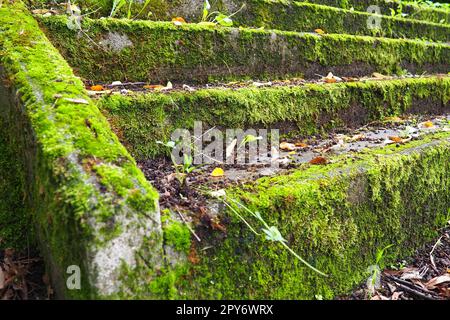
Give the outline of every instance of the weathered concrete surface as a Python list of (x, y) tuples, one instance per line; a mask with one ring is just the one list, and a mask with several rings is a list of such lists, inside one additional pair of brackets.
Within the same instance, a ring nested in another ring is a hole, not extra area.
[[(2, 89), (2, 115), (12, 126), (1, 134), (10, 137), (16, 143), (12, 146), (23, 165), (22, 176), (26, 186), (23, 204), (32, 220), (58, 296), (69, 298), (98, 298), (113, 297), (127, 294), (126, 273), (135, 270), (143, 259), (147, 262), (145, 271), (149, 274), (158, 268), (162, 255), (161, 228), (157, 194), (137, 168), (135, 162), (111, 131), (106, 120), (88, 97), (81, 80), (74, 76), (71, 69), (41, 31), (37, 23), (20, 2), (4, 3), (0, 8), (0, 58)], [(81, 289), (70, 290), (66, 287), (67, 267), (75, 265), (81, 268)]]

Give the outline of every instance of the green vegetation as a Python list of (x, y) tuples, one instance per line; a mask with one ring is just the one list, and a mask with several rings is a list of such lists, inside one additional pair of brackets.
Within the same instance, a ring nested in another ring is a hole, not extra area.
[[(37, 238), (58, 295), (69, 298), (272, 299), (329, 299), (348, 292), (367, 277), (367, 267), (376, 262), (369, 281), (373, 287), (382, 267), (406, 257), (434, 236), (438, 228), (448, 221), (450, 212), (450, 132), (431, 133), (406, 143), (329, 157), (327, 165), (302, 164), (282, 174), (227, 186), (223, 193), (227, 197), (207, 200), (221, 229), (203, 222), (209, 217), (174, 208), (159, 210), (158, 194), (138, 168), (135, 161), (169, 153), (177, 143), (165, 143), (175, 128), (192, 129), (196, 120), (208, 127), (240, 128), (283, 127), (286, 135), (310, 136), (346, 126), (360, 126), (371, 121), (412, 112), (440, 114), (449, 110), (450, 78), (446, 75), (450, 58), (448, 11), (428, 4), (414, 4), (376, 0), (318, 0), (335, 8), (305, 2), (256, 0), (246, 1), (223, 0), (211, 7), (209, 2), (176, 1), (88, 0), (70, 9), (68, 16), (40, 16), (36, 21), (21, 1), (0, 1), (0, 180), (0, 248), (11, 245), (21, 249)], [(142, 81), (146, 83), (204, 83), (212, 81), (298, 77), (314, 79), (331, 71), (337, 75), (357, 77), (377, 72), (385, 74), (442, 73), (426, 77), (289, 86), (172, 90), (145, 94), (109, 95), (92, 102), (79, 76), (98, 84), (115, 81)], [(80, 265), (83, 274), (81, 291), (68, 291), (64, 283), (68, 265)], [(380, 4), (383, 12), (381, 31), (367, 30), (367, 5)], [(192, 158), (184, 157), (184, 164), (173, 164), (184, 188), (186, 175), (193, 170)], [(50, 4), (47, 0), (27, 1), (31, 8)], [(173, 22), (134, 21), (142, 17), (169, 20)], [(238, 148), (259, 138), (248, 135)], [(423, 40), (391, 39), (384, 38), (419, 38)], [(187, 25), (184, 20), (201, 22)], [(199, 187), (197, 191), (212, 194)]]

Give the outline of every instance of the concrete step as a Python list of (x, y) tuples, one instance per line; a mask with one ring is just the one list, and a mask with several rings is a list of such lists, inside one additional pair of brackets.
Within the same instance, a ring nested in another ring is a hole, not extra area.
[(450, 25), (442, 23), (436, 23), (411, 19), (409, 17), (375, 16), (369, 13), (302, 2), (283, 3), (266, 1), (253, 1), (247, 5), (245, 9), (233, 17), (236, 26), (261, 27), (268, 29), (273, 29), (303, 32), (310, 32), (316, 29), (320, 29), (328, 33), (350, 34), (357, 35), (380, 36), (391, 38), (423, 39), (433, 41), (450, 42)]
[(334, 34), (301, 33), (295, 32), (213, 27), (191, 24), (177, 26), (169, 22), (130, 21), (109, 19), (99, 20), (84, 19), (83, 32), (67, 28), (67, 19), (63, 17), (50, 17), (41, 19), (42, 27), (55, 45), (79, 75), (87, 79), (99, 82), (109, 82), (117, 80), (163, 82), (171, 81), (175, 83), (192, 82), (203, 83), (214, 80), (254, 78), (258, 79), (294, 76), (299, 76), (309, 79), (319, 74), (326, 75), (329, 71), (342, 76), (360, 76), (367, 75), (375, 71), (387, 74), (401, 72), (405, 69), (416, 74), (424, 72), (433, 73), (447, 73), (450, 59), (450, 45), (419, 41)]
[(303, 2), (307, 2), (348, 9), (352, 8), (357, 11), (366, 12), (369, 7), (374, 5), (379, 7), (382, 15), (391, 16), (393, 12), (398, 15), (413, 19), (428, 21), (438, 23), (443, 23), (448, 24), (450, 20), (450, 15), (449, 10), (438, 8), (431, 8), (433, 7), (419, 5), (412, 2), (393, 0), (347, 0), (343, 1), (339, 0), (307, 0)]
[[(227, 188), (225, 202), (234, 207), (235, 213), (216, 200), (209, 204), (211, 220), (222, 228), (207, 228), (204, 224), (194, 229), (201, 242), (192, 237), (192, 244), (188, 256), (192, 258), (179, 263), (176, 268), (180, 274), (174, 282), (174, 297), (260, 299), (315, 299), (322, 296), (325, 300), (347, 292), (368, 278), (368, 269), (379, 267), (376, 261), (376, 251), (392, 245), (385, 253), (381, 267), (408, 257), (437, 234), (436, 230), (443, 227), (449, 221), (450, 155), (450, 132), (427, 135), (421, 139), (400, 146), (392, 145), (358, 154), (335, 156), (328, 165), (314, 165), (307, 163), (286, 174), (246, 182), (234, 187)], [(266, 240), (261, 229), (265, 226), (253, 215), (258, 212), (267, 225), (276, 227), (290, 248), (312, 266), (325, 273), (327, 277), (321, 275), (307, 267), (279, 243)], [(261, 235), (255, 235), (248, 225)]]
[(284, 85), (271, 87), (215, 88), (197, 90), (193, 92), (178, 89), (161, 93), (156, 92), (144, 94), (140, 93), (105, 95), (96, 102), (109, 120), (116, 133), (127, 148), (138, 160), (161, 155), (165, 149), (155, 141), (168, 141), (173, 131), (179, 128), (192, 130), (196, 121), (202, 121), (205, 127), (238, 128), (247, 128), (276, 127), (282, 129), (282, 134), (293, 132), (305, 136), (324, 133), (344, 127), (356, 127), (387, 116), (394, 116), (406, 113), (427, 114), (436, 114), (449, 110), (450, 78), (446, 76), (411, 78), (389, 80), (374, 80), (329, 84)]

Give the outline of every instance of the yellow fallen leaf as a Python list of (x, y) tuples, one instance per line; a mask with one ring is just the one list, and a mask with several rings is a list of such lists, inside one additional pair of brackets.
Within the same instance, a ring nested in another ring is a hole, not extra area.
[(225, 174), (223, 169), (218, 167), (219, 168), (215, 168), (211, 174), (212, 177), (223, 177), (224, 175)]
[(144, 89), (159, 90), (165, 87), (161, 85), (144, 85), (143, 87)]
[(384, 122), (404, 122), (404, 120), (399, 117), (395, 116), (391, 117), (386, 117), (384, 120)]
[(101, 85), (93, 85), (95, 86), (91, 86), (90, 90), (93, 91), (104, 91), (104, 87)]
[(388, 139), (396, 143), (402, 143), (403, 141), (404, 140), (400, 137), (394, 136), (389, 136)]
[(319, 29), (315, 29), (314, 32), (315, 32), (322, 35), (323, 34), (325, 34), (325, 31), (321, 29), (317, 28)]
[(305, 143), (301, 142), (297, 142), (296, 141), (295, 146), (299, 148), (305, 148), (309, 146)]
[(179, 26), (183, 24), (186, 24), (186, 22), (184, 18), (180, 17), (176, 17), (172, 19), (172, 21), (175, 25)]
[(434, 126), (433, 122), (431, 121), (427, 121), (423, 123), (422, 122), (422, 126), (426, 128), (433, 128)]

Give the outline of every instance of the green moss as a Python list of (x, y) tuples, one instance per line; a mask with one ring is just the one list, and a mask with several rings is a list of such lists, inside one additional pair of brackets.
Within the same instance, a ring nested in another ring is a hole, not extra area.
[[(409, 112), (415, 107), (415, 112), (428, 112), (434, 109), (443, 110), (447, 107), (450, 94), (449, 78), (431, 78), (376, 81), (291, 87), (259, 88), (244, 88), (236, 90), (215, 89), (199, 90), (195, 92), (173, 92), (166, 94), (138, 94), (127, 96), (107, 96), (98, 101), (99, 108), (104, 112), (120, 138), (136, 158), (143, 159), (162, 154), (167, 150), (155, 141), (168, 141), (173, 131), (179, 128), (192, 130), (196, 121), (202, 121), (204, 128), (215, 126), (226, 128), (239, 128), (264, 127), (281, 128), (288, 127), (291, 134), (302, 135), (320, 134), (334, 128), (350, 125), (362, 125), (370, 121)], [(290, 124), (286, 126), (279, 123)]]
[[(334, 34), (320, 35), (283, 31), (269, 31), (258, 29), (236, 29), (188, 24), (177, 27), (173, 23), (106, 19), (102, 20), (84, 20), (83, 33), (68, 29), (65, 17), (51, 17), (41, 19), (42, 25), (51, 39), (79, 75), (96, 82), (108, 82), (120, 80), (139, 81), (149, 81), (153, 83), (180, 82), (206, 82), (214, 80), (257, 78), (262, 79), (292, 76), (303, 76), (307, 78), (316, 78), (318, 73), (326, 74), (332, 66), (340, 76), (351, 76), (366, 75), (374, 71), (385, 73), (397, 73), (405, 68), (416, 73), (426, 72), (439, 73), (447, 72), (450, 55), (449, 45), (443, 44), (432, 44), (421, 41), (390, 39)], [(103, 43), (110, 32), (127, 38), (112, 41), (129, 46), (118, 52), (96, 44)]]
[(164, 237), (164, 244), (172, 247), (179, 252), (188, 253), (191, 245), (191, 234), (189, 230), (185, 224), (174, 220), (167, 217), (162, 217), (162, 221), (164, 225), (163, 229)]
[(372, 14), (364, 12), (353, 11), (308, 3), (298, 2), (294, 2), (285, 4), (277, 2), (265, 1), (252, 1), (247, 8), (242, 14), (237, 15), (234, 19), (238, 26), (243, 26), (264, 27), (268, 29), (274, 29), (295, 31), (310, 32), (319, 28), (328, 33), (377, 36), (382, 36), (390, 38), (408, 38), (413, 39), (418, 38), (445, 42), (449, 41), (450, 27), (448, 24), (441, 24), (409, 19), (386, 16), (380, 17), (380, 30), (374, 33), (374, 30), (368, 28), (368, 21)]
[[(309, 2), (348, 9), (353, 8), (358, 11), (366, 12), (369, 6), (374, 5), (379, 6), (383, 15), (391, 16), (391, 9), (398, 11), (399, 5), (399, 1), (383, 0), (348, 0), (344, 1), (340, 0), (304, 0), (304, 2)], [(448, 24), (450, 20), (449, 15), (449, 11), (444, 9), (427, 7), (412, 3), (413, 2), (406, 3), (402, 0), (402, 13), (407, 14), (407, 17), (411, 19), (423, 20), (438, 23), (444, 22)]]
[[(9, 127), (3, 114), (0, 117), (0, 252), (6, 248), (13, 248), (19, 251), (25, 249), (34, 243), (34, 234), (32, 224), (24, 206), (25, 189), (23, 177), (23, 165), (18, 154), (15, 153), (13, 140), (9, 135)], [(0, 90), (0, 105), (6, 106), (6, 102), (2, 100), (5, 96), (1, 87)]]

